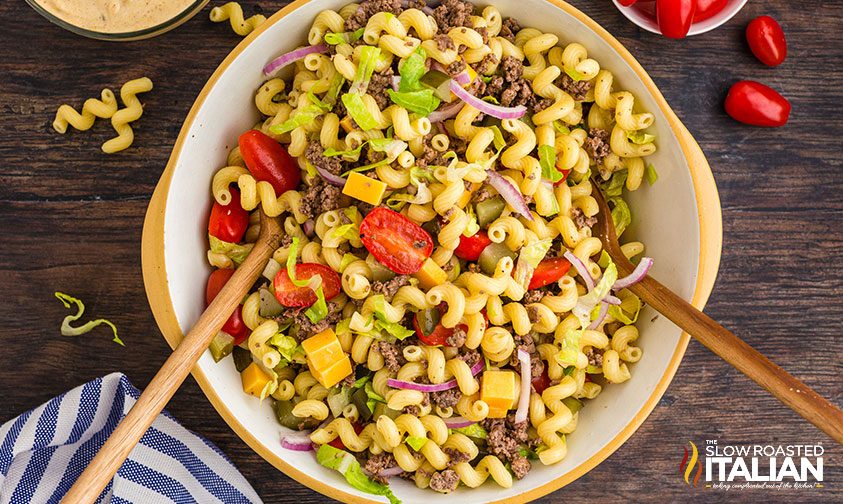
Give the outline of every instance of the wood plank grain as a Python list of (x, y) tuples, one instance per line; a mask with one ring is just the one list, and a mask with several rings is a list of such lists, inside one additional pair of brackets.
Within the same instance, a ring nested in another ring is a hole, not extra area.
[[(117, 44), (82, 39), (48, 23), (23, 2), (0, 2), (0, 17), (5, 20), (0, 39), (7, 56), (0, 61), (0, 227), (4, 232), (0, 256), (0, 306), (2, 355), (12, 358), (0, 368), (1, 423), (69, 388), (112, 371), (123, 371), (142, 389), (170, 353), (147, 308), (140, 271), (140, 235), (145, 207), (192, 101), (222, 58), (241, 40), (227, 26), (210, 23), (206, 10), (173, 32), (149, 41)], [(643, 32), (625, 20), (609, 0), (571, 0), (623, 42), (648, 71), (706, 153), (718, 184), (724, 212), (724, 247), (720, 273), (706, 312), (839, 406), (843, 399), (840, 378), (843, 367), (839, 338), (843, 309), (843, 163), (841, 105), (843, 101), (843, 0), (826, 0), (810, 4), (781, 0), (750, 2), (734, 20), (712, 33), (677, 42)], [(675, 379), (650, 417), (626, 444), (590, 473), (539, 502), (584, 501), (592, 502), (781, 501), (818, 503), (843, 501), (842, 449), (701, 346), (692, 342)], [(822, 443), (827, 450), (824, 490), (723, 492), (686, 486), (676, 473), (685, 444), (707, 439), (736, 443)], [(273, 469), (231, 432), (190, 379), (167, 408), (187, 427), (204, 435), (227, 453), (267, 503), (323, 502), (324, 498)], [(98, 123), (92, 131), (57, 135), (49, 126), (59, 103), (79, 104), (108, 85), (116, 91), (125, 80), (143, 75), (151, 77), (156, 89), (141, 98), (146, 110), (135, 126), (136, 142), (132, 149), (107, 157), (99, 146), (113, 134), (108, 123)], [(730, 121), (720, 105), (730, 83), (743, 78), (759, 80), (780, 89), (795, 105), (789, 126), (774, 130), (749, 128)], [(780, 19), (789, 39), (789, 57), (782, 67), (768, 70), (753, 59), (742, 37), (746, 22), (763, 13)], [(57, 327), (67, 312), (51, 293), (59, 289), (84, 298), (90, 314), (114, 319), (128, 347), (118, 347), (105, 329), (76, 339), (60, 337)], [(269, 13), (284, 4), (277, 1), (245, 1), (246, 11), (259, 4)]]

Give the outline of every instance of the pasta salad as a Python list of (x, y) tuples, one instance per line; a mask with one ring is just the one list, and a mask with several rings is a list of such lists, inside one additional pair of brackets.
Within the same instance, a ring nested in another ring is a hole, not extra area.
[(281, 445), (292, 450), (315, 450), (320, 464), (341, 472), (353, 487), (394, 500), (388, 478), (406, 478), (419, 487), (447, 494), (461, 484), (474, 489), (489, 479), (506, 488), (527, 475), (534, 463), (555, 464), (566, 456), (566, 436), (575, 431), (581, 409), (607, 385), (630, 379), (630, 365), (641, 359), (636, 321), (642, 303), (626, 287), (645, 274), (653, 260), (642, 257), (643, 243), (625, 242), (623, 252), (640, 263), (634, 274), (623, 279), (591, 230), (598, 212), (593, 183), (606, 194), (619, 236), (633, 220), (623, 194), (655, 181), (657, 173), (644, 159), (657, 149), (649, 129), (655, 116), (636, 110), (633, 94), (615, 87), (612, 74), (589, 56), (585, 47), (503, 17), (496, 7), (449, 0), (431, 8), (422, 1), (367, 0), (317, 14), (305, 45), (269, 61), (254, 103), (264, 119), (240, 136), (225, 165), (213, 176), (208, 259), (214, 268), (205, 293), (209, 304), (259, 237), (259, 212), (282, 221), (285, 235), (259, 280), (210, 345), (216, 361), (232, 354), (245, 392), (271, 402), (285, 434)]

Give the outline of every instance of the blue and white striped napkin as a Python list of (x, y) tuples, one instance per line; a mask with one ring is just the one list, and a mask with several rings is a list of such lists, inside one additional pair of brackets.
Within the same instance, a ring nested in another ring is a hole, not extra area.
[[(113, 373), (76, 388), (0, 426), (0, 503), (58, 503), (141, 394), (122, 373)], [(210, 442), (186, 429), (165, 411), (154, 422), (98, 499), (98, 503), (261, 503), (260, 499), (251, 486), (222, 452)]]

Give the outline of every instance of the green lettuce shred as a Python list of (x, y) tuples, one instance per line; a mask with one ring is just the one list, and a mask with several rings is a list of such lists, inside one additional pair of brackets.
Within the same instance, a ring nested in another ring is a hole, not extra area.
[(619, 237), (631, 223), (632, 219), (630, 210), (626, 202), (621, 197), (616, 197), (608, 200), (613, 206), (611, 213), (615, 227), (617, 236)]
[(286, 362), (290, 363), (293, 359), (293, 355), (299, 351), (301, 347), (293, 337), (285, 335), (279, 332), (269, 340), (269, 344), (277, 349)]
[(427, 443), (428, 439), (427, 437), (419, 436), (408, 436), (406, 439), (406, 443), (417, 452)]
[(552, 124), (557, 133), (561, 134), (566, 135), (570, 134), (571, 132), (570, 128), (565, 125), (561, 120), (555, 120)]
[(326, 444), (321, 445), (316, 455), (317, 462), (325, 467), (341, 472), (347, 481), (351, 486), (359, 491), (375, 495), (379, 495), (387, 497), (391, 504), (401, 504), (401, 502), (392, 492), (388, 485), (383, 484), (373, 481), (366, 476), (356, 458), (350, 453)]
[[(297, 280), (295, 270), (299, 244), (299, 237), (293, 237), (290, 247), (289, 255), (286, 262), (286, 268), (288, 276), (293, 284), (298, 287), (306, 287), (311, 286), (311, 280)], [(305, 315), (314, 323), (321, 321), (328, 313), (326, 300), (324, 294), (321, 283), (315, 291), (317, 297), (317, 301), (305, 311)]]
[(479, 423), (475, 423), (466, 427), (449, 429), (455, 432), (461, 433), (467, 436), (478, 439), (488, 439), (488, 432)]
[(407, 92), (419, 90), (422, 86), (420, 80), (426, 71), (425, 66), (426, 52), (422, 47), (418, 47), (403, 63), (399, 69), (400, 80), (399, 85), (399, 92)]
[(387, 92), (392, 102), (424, 118), (439, 107), (440, 101), (434, 94), (433, 89), (422, 89), (414, 91), (399, 92), (389, 89)]
[(352, 93), (349, 92), (342, 95), (342, 101), (345, 106), (347, 111), (352, 118), (362, 129), (367, 131), (377, 128), (378, 124), (376, 120), (368, 110), (365, 105), (360, 94)]
[(538, 147), (539, 159), (542, 171), (542, 177), (547, 180), (553, 183), (560, 181), (563, 177), (563, 173), (556, 168), (557, 155), (554, 147), (550, 145), (541, 145)]
[(209, 239), (210, 249), (213, 253), (222, 254), (229, 258), (237, 265), (241, 264), (245, 259), (253, 248), (254, 244), (236, 244), (223, 241), (209, 234)]
[(586, 76), (579, 72), (574, 69), (569, 69), (566, 65), (564, 68), (565, 73), (573, 80), (576, 81), (580, 81), (585, 80)]
[(324, 39), (325, 43), (332, 45), (338, 45), (344, 43), (351, 43), (360, 39), (363, 35), (365, 28), (361, 28), (353, 32), (332, 32), (325, 34)]
[(639, 130), (637, 131), (627, 131), (627, 139), (634, 144), (638, 145), (642, 145), (651, 143), (655, 141), (655, 136)]
[(650, 186), (654, 185), (658, 179), (658, 174), (655, 168), (652, 163), (647, 163), (645, 171), (645, 176)]
[(628, 177), (628, 170), (621, 170), (623, 171), (614, 172), (608, 182), (603, 187), (604, 194), (609, 198), (620, 197)]
[(506, 142), (500, 129), (497, 125), (493, 125), (488, 128), (493, 132), (493, 144), (495, 148), (498, 153), (506, 146)]
[(608, 295), (617, 278), (617, 266), (611, 261), (605, 269), (601, 278), (590, 292), (578, 298), (577, 305), (573, 308), (572, 312), (579, 320), (584, 330), (591, 322), (591, 314), (600, 301)]
[(60, 330), (63, 336), (78, 336), (89, 332), (98, 326), (104, 324), (112, 329), (114, 337), (112, 341), (122, 346), (126, 346), (118, 336), (118, 332), (116, 326), (110, 321), (106, 319), (98, 319), (90, 321), (78, 327), (74, 328), (70, 324), (78, 320), (84, 314), (85, 308), (84, 303), (79, 299), (61, 292), (54, 292), (55, 297), (62, 302), (65, 308), (71, 308), (71, 303), (77, 304), (77, 313), (74, 315), (68, 315), (63, 319)]

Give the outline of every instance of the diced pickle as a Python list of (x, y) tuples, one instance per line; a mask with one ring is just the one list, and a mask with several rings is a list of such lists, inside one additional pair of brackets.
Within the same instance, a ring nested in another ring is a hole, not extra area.
[(260, 299), (260, 303), (259, 312), (261, 317), (275, 317), (281, 315), (285, 308), (279, 303), (274, 295), (267, 289), (260, 289), (259, 293)]
[(373, 413), (372, 412), (367, 405), (368, 397), (363, 387), (355, 390), (351, 397), (351, 402), (356, 406), (360, 420), (367, 421), (372, 418)]
[(478, 259), (478, 263), (484, 274), (493, 275), (498, 262), (504, 257), (509, 257), (515, 260), (517, 256), (516, 252), (512, 251), (505, 245), (501, 243), (491, 243), (482, 251)]
[(224, 331), (219, 331), (214, 338), (209, 346), (209, 349), (215, 362), (218, 362), (231, 353), (233, 348), (233, 337)]
[(583, 407), (583, 403), (579, 400), (575, 398), (571, 397), (567, 397), (562, 400), (563, 404), (574, 414), (578, 412)]
[(310, 417), (304, 418), (296, 417), (292, 412), (294, 405), (293, 401), (284, 401), (276, 400), (274, 406), (275, 413), (278, 420), (281, 425), (291, 429), (298, 430), (312, 429), (318, 426), (320, 422), (314, 418)]
[(390, 280), (395, 277), (395, 273), (374, 258), (373, 254), (369, 254), (366, 259), (366, 263), (370, 268), (372, 272), (372, 280), (375, 281), (385, 282)]
[(477, 203), (475, 204), (475, 211), (479, 226), (485, 229), (495, 220), (499, 218), (506, 206), (505, 202), (500, 196), (496, 196)]
[(239, 346), (234, 346), (232, 353), (235, 366), (238, 373), (242, 373), (252, 362), (251, 352), (250, 351)]

